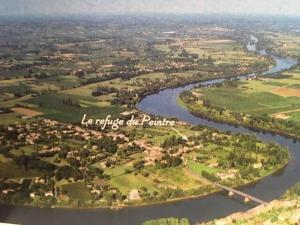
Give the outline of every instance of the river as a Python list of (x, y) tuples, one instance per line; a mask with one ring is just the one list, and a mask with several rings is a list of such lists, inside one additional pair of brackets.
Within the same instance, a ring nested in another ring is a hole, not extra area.
[[(234, 212), (247, 210), (253, 207), (252, 205), (247, 205), (243, 203), (242, 199), (232, 198), (228, 198), (224, 193), (217, 193), (206, 197), (184, 200), (176, 202), (147, 206), (131, 207), (118, 210), (104, 209), (89, 209), (85, 210), (67, 209), (55, 209), (30, 207), (14, 206), (3, 204), (0, 205), (0, 221), (20, 224), (25, 225), (139, 225), (146, 220), (167, 217), (186, 217), (193, 223), (210, 220), (226, 216)], [(290, 187), (300, 180), (300, 143), (279, 135), (272, 135), (268, 133), (256, 132), (243, 127), (237, 127), (225, 124), (218, 123), (194, 116), (187, 110), (179, 106), (176, 101), (180, 92), (191, 89), (197, 84), (171, 89), (167, 89), (145, 97), (136, 107), (142, 111), (157, 115), (169, 117), (174, 117), (194, 125), (204, 125), (224, 131), (247, 133), (253, 134), (265, 141), (273, 141), (278, 143), (283, 146), (288, 148), (291, 158), (287, 166), (281, 171), (273, 175), (267, 177), (255, 184), (242, 188), (242, 191), (266, 201), (270, 201), (280, 196)], [(296, 60), (270, 55), (276, 60), (276, 65), (263, 73), (266, 74), (288, 69), (296, 64)], [(252, 44), (249, 43), (247, 47), (249, 51), (255, 51), (257, 40)], [(204, 84), (222, 82), (223, 78), (199, 83)], [(267, 54), (264, 50), (258, 54)], [(252, 36), (251, 39), (256, 38)]]

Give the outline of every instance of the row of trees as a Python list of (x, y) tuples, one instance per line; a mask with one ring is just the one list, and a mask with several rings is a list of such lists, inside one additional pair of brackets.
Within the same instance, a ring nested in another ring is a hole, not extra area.
[(170, 217), (172, 218), (165, 218), (154, 220), (145, 221), (142, 225), (190, 225), (190, 223), (188, 219), (184, 218), (182, 219), (174, 218)]
[(117, 92), (117, 89), (112, 87), (98, 86), (97, 86), (95, 90), (92, 91), (92, 96), (97, 96), (106, 95), (108, 94)]

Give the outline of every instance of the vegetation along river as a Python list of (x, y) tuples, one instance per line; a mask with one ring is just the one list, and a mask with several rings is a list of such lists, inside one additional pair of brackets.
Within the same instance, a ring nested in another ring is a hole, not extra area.
[[(217, 218), (223, 217), (235, 212), (247, 210), (254, 206), (244, 204), (241, 199), (229, 198), (223, 193), (218, 193), (202, 198), (189, 199), (170, 203), (146, 206), (124, 208), (119, 210), (103, 209), (89, 209), (85, 210), (67, 209), (54, 209), (16, 206), (0, 205), (0, 221), (20, 224), (25, 225), (139, 225), (146, 220), (164, 217), (187, 217), (192, 223), (211, 220)], [(172, 89), (167, 89), (148, 96), (141, 101), (137, 106), (139, 110), (156, 115), (168, 117), (174, 117), (194, 125), (204, 125), (224, 131), (238, 132), (243, 133), (250, 133), (255, 135), (264, 141), (274, 141), (289, 149), (291, 159), (286, 167), (278, 173), (267, 177), (256, 183), (240, 189), (242, 191), (266, 201), (270, 201), (279, 197), (291, 186), (300, 181), (300, 142), (278, 135), (253, 131), (243, 127), (237, 127), (200, 118), (193, 115), (187, 110), (177, 104), (177, 100), (178, 96), (182, 91), (190, 89), (199, 84), (194, 84)], [(288, 69), (297, 63), (296, 61), (291, 59), (270, 55), (276, 61), (276, 65), (262, 74), (273, 73)], [(224, 81), (221, 79), (208, 81), (200, 83), (203, 84), (210, 84)], [(249, 43), (247, 47), (249, 51), (256, 51), (256, 45)], [(255, 37), (251, 37), (255, 43), (258, 41)], [(264, 51), (260, 51), (259, 54), (268, 54)]]

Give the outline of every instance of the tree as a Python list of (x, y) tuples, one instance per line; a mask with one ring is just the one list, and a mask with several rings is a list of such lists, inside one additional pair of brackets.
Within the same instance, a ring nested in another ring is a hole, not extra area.
[(182, 144), (186, 143), (185, 142), (182, 137), (178, 137), (178, 138), (174, 135), (165, 139), (162, 145), (163, 148), (168, 147), (176, 146)]
[(59, 180), (64, 179), (68, 179), (72, 177), (75, 178), (77, 178), (79, 174), (77, 170), (76, 170), (72, 167), (66, 165), (66, 166), (59, 167), (56, 172), (55, 175), (56, 179)]
[(104, 136), (104, 137), (96, 141), (95, 143), (100, 149), (104, 149), (107, 153), (111, 153), (112, 154), (116, 153), (118, 149), (117, 142), (118, 141), (113, 140), (113, 138), (112, 137)]
[(145, 161), (143, 160), (142, 160), (135, 162), (133, 165), (133, 167), (137, 170), (141, 170), (144, 166)]

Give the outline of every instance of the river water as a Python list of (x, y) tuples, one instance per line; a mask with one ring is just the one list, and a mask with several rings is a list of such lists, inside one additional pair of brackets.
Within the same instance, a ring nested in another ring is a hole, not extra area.
[[(193, 223), (210, 220), (226, 216), (234, 212), (248, 210), (254, 206), (244, 204), (242, 199), (228, 197), (223, 193), (217, 193), (206, 197), (184, 200), (176, 202), (156, 205), (126, 208), (118, 210), (104, 209), (89, 209), (85, 210), (67, 209), (56, 209), (15, 206), (0, 204), (0, 221), (20, 224), (25, 225), (139, 225), (146, 220), (167, 217), (186, 217)], [(268, 133), (256, 132), (243, 127), (237, 127), (225, 124), (218, 123), (194, 116), (187, 110), (179, 106), (176, 101), (180, 92), (193, 88), (196, 85), (186, 85), (188, 86), (171, 89), (167, 89), (146, 97), (136, 106), (139, 110), (156, 115), (170, 117), (174, 117), (194, 125), (204, 125), (224, 131), (247, 133), (253, 134), (265, 141), (274, 141), (289, 149), (291, 158), (287, 166), (281, 171), (276, 174), (267, 177), (255, 184), (242, 188), (242, 191), (266, 201), (270, 201), (280, 196), (291, 186), (300, 181), (300, 143), (278, 135), (272, 135)], [(276, 72), (287, 69), (296, 64), (296, 60), (274, 56), (270, 56), (274, 58), (277, 64), (264, 73), (265, 74)], [(253, 45), (249, 43), (247, 47), (249, 51), (255, 51), (257, 39)], [(207, 84), (220, 82), (224, 79), (219, 79), (200, 83), (201, 84)], [(266, 54), (264, 50), (258, 54)], [(250, 37), (254, 40), (255, 37)]]

